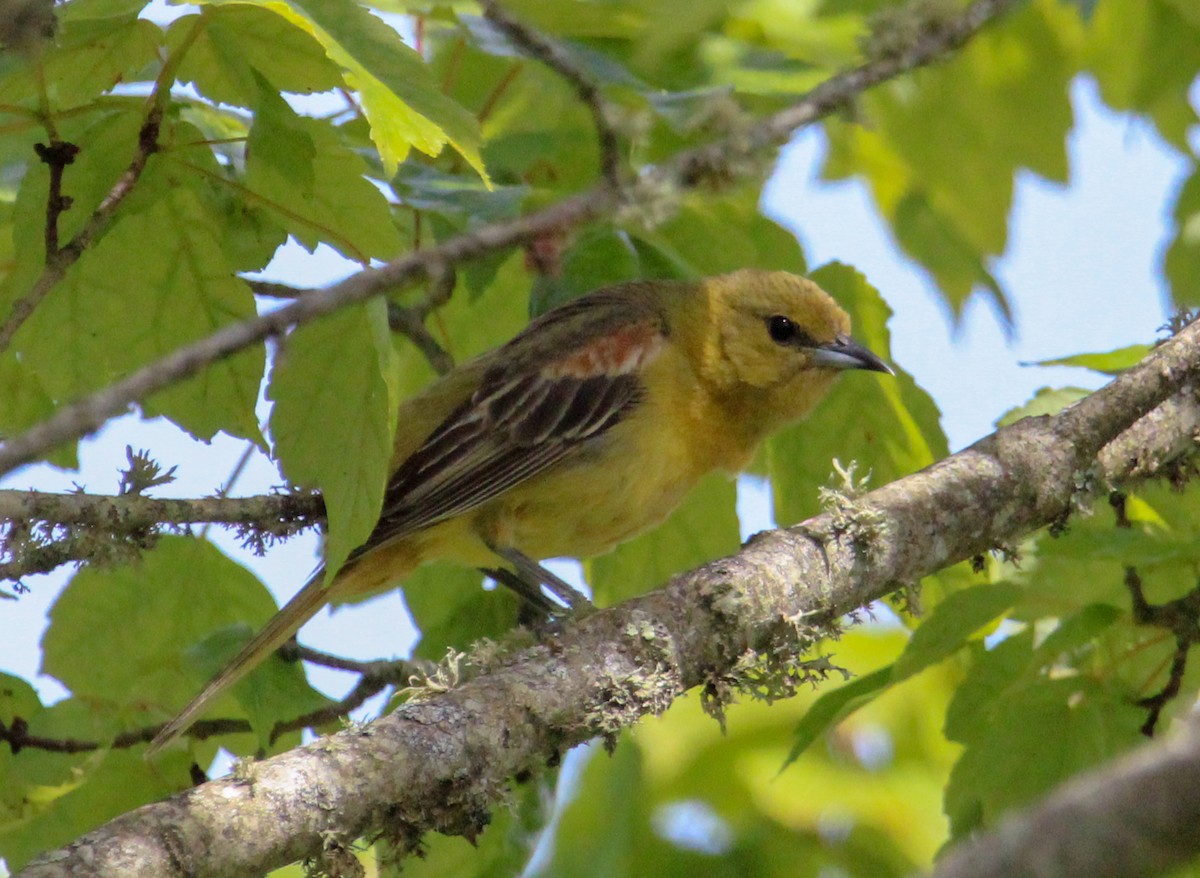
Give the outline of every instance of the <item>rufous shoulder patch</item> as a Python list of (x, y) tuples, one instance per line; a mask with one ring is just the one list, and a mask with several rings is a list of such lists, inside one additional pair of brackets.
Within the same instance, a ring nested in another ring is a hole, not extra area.
[(666, 341), (656, 321), (647, 320), (620, 327), (607, 334), (593, 339), (584, 346), (553, 362), (543, 370), (543, 375), (550, 378), (573, 378), (582, 379), (605, 375), (619, 375), (632, 373), (657, 356)]

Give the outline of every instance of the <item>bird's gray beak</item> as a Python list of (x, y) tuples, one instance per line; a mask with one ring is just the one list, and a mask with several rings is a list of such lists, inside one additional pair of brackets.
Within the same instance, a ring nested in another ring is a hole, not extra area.
[(812, 360), (816, 365), (841, 370), (860, 369), (894, 375), (894, 371), (874, 353), (847, 336), (840, 336), (832, 342), (820, 345), (811, 350)]

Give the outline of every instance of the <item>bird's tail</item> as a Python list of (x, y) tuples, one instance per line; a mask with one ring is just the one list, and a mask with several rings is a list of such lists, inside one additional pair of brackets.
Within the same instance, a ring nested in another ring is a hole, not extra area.
[(220, 694), (241, 679), (284, 643), (328, 601), (329, 595), (325, 582), (325, 568), (321, 566), (302, 588), (242, 649), (178, 714), (160, 730), (151, 742), (146, 754), (147, 759), (186, 732)]

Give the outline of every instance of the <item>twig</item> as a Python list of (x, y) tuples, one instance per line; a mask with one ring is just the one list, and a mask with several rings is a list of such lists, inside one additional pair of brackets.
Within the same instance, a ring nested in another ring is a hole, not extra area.
[[(46, 296), (65, 275), (68, 268), (73, 265), (108, 223), (119, 205), (132, 190), (143, 171), (151, 153), (157, 148), (157, 141), (163, 109), (155, 104), (140, 131), (138, 149), (130, 165), (118, 180), (81, 230), (65, 245), (54, 252), (53, 257), (47, 252), (47, 265), (30, 290), (13, 304), (7, 319), (0, 329), (0, 352), (7, 349), (16, 333)], [(47, 242), (51, 235), (47, 229)]]
[(287, 299), (295, 299), (314, 292), (314, 288), (302, 288), (280, 283), (257, 280), (246, 281), (254, 295), (270, 298)]
[[(319, 663), (329, 665), (336, 660), (359, 671), (361, 679), (345, 697), (326, 706), (294, 718), (276, 723), (268, 736), (272, 744), (281, 735), (302, 729), (318, 727), (347, 716), (385, 688), (408, 683), (413, 676), (430, 671), (431, 663), (415, 660), (373, 661), (365, 662), (346, 660), (311, 651), (325, 660)], [(18, 715), (9, 724), (0, 719), (0, 742), (6, 743), (13, 755), (26, 748), (66, 754), (91, 752), (101, 748), (124, 749), (147, 743), (162, 729), (162, 723), (122, 732), (106, 743), (93, 740), (73, 738), (57, 738), (29, 734), (29, 723)], [(199, 740), (253, 731), (249, 721), (241, 719), (219, 718), (198, 721), (189, 729), (188, 736)], [(301, 653), (311, 652), (306, 648), (300, 647)]]
[[(255, 442), (246, 442), (246, 446), (226, 481), (216, 493), (216, 498), (226, 498), (246, 468), (257, 449)], [(200, 532), (201, 539), (205, 538), (212, 523), (206, 522)]]
[(62, 195), (62, 181), (65, 168), (73, 163), (79, 152), (79, 146), (68, 142), (53, 139), (49, 145), (38, 143), (33, 147), (38, 156), (49, 168), (49, 180), (46, 212), (45, 239), (45, 260), (48, 265), (57, 258), (59, 250), (59, 216), (71, 206), (71, 199)]
[[(89, 434), (138, 400), (191, 375), (215, 361), (290, 328), (428, 276), (472, 258), (531, 240), (548, 232), (572, 228), (612, 212), (626, 201), (606, 183), (527, 215), (467, 232), (420, 252), (411, 253), (378, 268), (368, 268), (331, 287), (314, 292), (268, 314), (225, 327), (146, 366), (122, 380), (58, 411), (53, 417), (0, 445), (0, 476), (62, 443)], [(1022, 0), (977, 0), (958, 20), (917, 41), (910, 51), (873, 62), (831, 78), (793, 106), (771, 116), (740, 135), (678, 156), (675, 160), (648, 171), (644, 179), (655, 185), (696, 186), (704, 177), (704, 169), (758, 152), (766, 146), (782, 142), (796, 129), (829, 114), (871, 86), (934, 60), (969, 39), (977, 30)]]
[[(380, 661), (365, 663), (357, 663), (350, 660), (340, 660), (345, 665), (358, 665), (363, 668), (361, 678), (352, 690), (341, 700), (288, 721), (277, 723), (269, 736), (272, 743), (281, 735), (291, 731), (322, 726), (336, 719), (345, 717), (387, 687), (409, 684), (410, 679), (423, 673), (428, 674), (434, 665), (430, 662), (415, 660)], [(331, 660), (338, 658), (325, 655), (323, 664), (332, 667)]]
[(599, 89), (562, 48), (532, 28), (509, 15), (496, 0), (481, 0), (484, 16), (520, 48), (555, 71), (571, 85), (580, 99), (588, 108), (592, 115), (599, 145), (601, 177), (614, 191), (621, 188), (619, 146), (615, 130), (610, 122), (606, 104)]
[(494, 110), (500, 98), (524, 68), (524, 62), (517, 59), (505, 72), (499, 81), (486, 98), (477, 115), (478, 122), (482, 125), (490, 116)]
[(137, 149), (131, 162), (77, 234), (63, 247), (57, 248), (57, 230), (53, 234), (55, 248), (52, 253), (49, 248), (51, 233), (47, 227), (47, 242), (46, 267), (31, 289), (14, 303), (7, 319), (0, 329), (0, 352), (6, 351), (14, 336), (54, 286), (65, 276), (66, 272), (110, 223), (117, 209), (138, 182), (152, 154), (157, 151), (161, 125), (178, 65), (205, 25), (206, 17), (203, 10), (188, 32), (163, 65), (147, 102), (146, 114), (139, 132)]
[(416, 345), (436, 372), (446, 375), (454, 366), (454, 360), (451, 354), (442, 347), (425, 326), (424, 322), (430, 314), (450, 300), (455, 284), (455, 275), (453, 271), (445, 270), (431, 280), (429, 292), (423, 300), (412, 306), (403, 306), (393, 302), (388, 303), (388, 315), (389, 325), (392, 330), (403, 334)]
[[(453, 357), (441, 346), (425, 326), (424, 321), (431, 311), (449, 299), (448, 295), (443, 296), (444, 282), (436, 281), (432, 286), (434, 291), (423, 301), (413, 306), (406, 306), (390, 301), (387, 308), (389, 327), (394, 331), (405, 335), (421, 352), (437, 373), (444, 374), (454, 367)], [(262, 281), (251, 281), (250, 286), (255, 295), (267, 297), (292, 299), (314, 293), (312, 289), (298, 288), (287, 285)], [(451, 279), (450, 292), (453, 288), (453, 272), (446, 272)]]
[(1139, 700), (1137, 705), (1148, 708), (1148, 715), (1141, 729), (1142, 734), (1152, 738), (1162, 709), (1179, 694), (1186, 669), (1190, 648), (1200, 640), (1200, 585), (1178, 598), (1159, 605), (1151, 605), (1145, 597), (1141, 577), (1133, 566), (1125, 569), (1125, 584), (1131, 595), (1132, 614), (1137, 623), (1161, 628), (1171, 632), (1175, 637), (1176, 645), (1167, 682), (1157, 694)]

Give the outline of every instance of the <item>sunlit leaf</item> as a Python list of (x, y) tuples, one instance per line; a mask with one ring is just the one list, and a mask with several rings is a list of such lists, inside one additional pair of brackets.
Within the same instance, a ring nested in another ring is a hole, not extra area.
[(385, 303), (377, 299), (363, 305), (347, 308), (298, 329), (289, 336), (272, 372), (268, 395), (275, 403), (271, 419), (271, 434), (282, 469), (291, 482), (321, 489), (330, 525), (324, 553), (327, 575), (333, 576), (351, 551), (366, 540), (379, 517), (391, 459), (398, 404), (398, 366), (388, 333)]
[(1086, 353), (1065, 357), (1039, 361), (1028, 365), (1049, 366), (1076, 366), (1109, 375), (1115, 375), (1135, 365), (1150, 352), (1152, 346), (1144, 344), (1134, 344), (1113, 351), (1101, 353)]
[[(253, 298), (246, 283), (233, 275), (220, 250), (217, 225), (190, 188), (179, 188), (124, 219), (79, 259), (17, 336), (16, 346), (55, 401), (71, 401), (230, 323), (255, 315)], [(249, 438), (260, 437), (255, 408), (263, 368), (264, 350), (260, 344), (209, 365), (195, 376), (155, 394), (142, 403), (147, 414), (164, 414), (199, 438), (208, 440), (219, 430)]]

